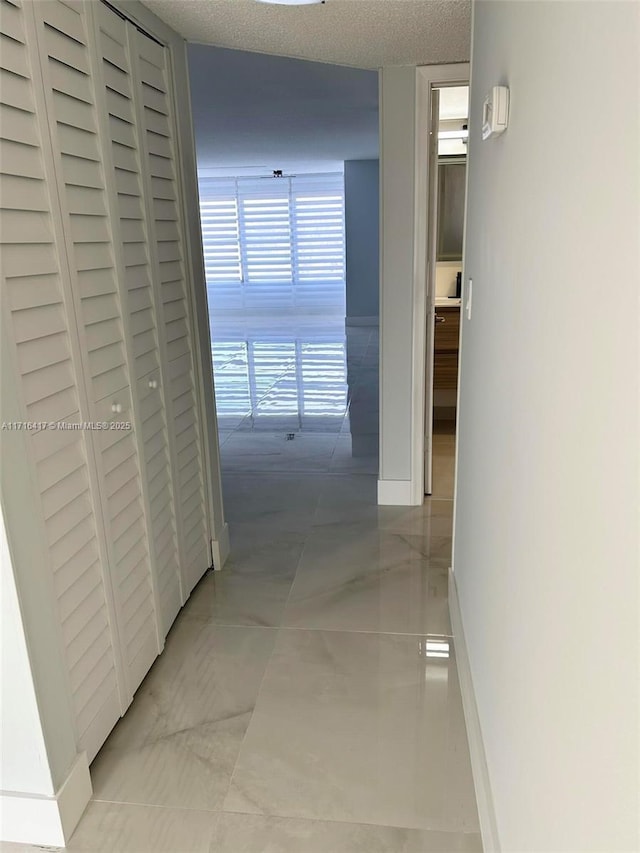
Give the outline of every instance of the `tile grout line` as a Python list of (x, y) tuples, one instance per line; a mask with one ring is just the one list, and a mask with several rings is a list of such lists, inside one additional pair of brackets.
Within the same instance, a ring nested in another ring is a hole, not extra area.
[[(361, 820), (355, 821), (336, 818), (317, 818), (305, 816), (276, 813), (246, 812), (235, 809), (214, 809), (192, 808), (184, 806), (169, 806), (146, 803), (92, 798), (91, 802), (103, 804), (145, 809), (145, 808), (171, 812), (199, 813), (198, 814), (220, 817), (227, 815), (268, 819), (298, 821), (306, 823), (325, 824), (332, 824), (348, 826), (364, 826), (379, 829), (394, 829), (414, 832), (446, 834), (452, 836), (476, 836), (480, 833), (475, 830), (461, 830), (423, 827), (404, 824), (384, 824)], [(47, 849), (35, 846), (35, 850)]]

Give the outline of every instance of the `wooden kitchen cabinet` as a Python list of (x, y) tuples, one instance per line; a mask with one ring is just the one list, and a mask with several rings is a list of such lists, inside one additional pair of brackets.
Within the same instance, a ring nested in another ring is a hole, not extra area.
[(441, 390), (453, 390), (457, 389), (459, 336), (460, 322), (460, 310), (458, 306), (436, 307), (435, 314), (434, 359), (434, 389)]

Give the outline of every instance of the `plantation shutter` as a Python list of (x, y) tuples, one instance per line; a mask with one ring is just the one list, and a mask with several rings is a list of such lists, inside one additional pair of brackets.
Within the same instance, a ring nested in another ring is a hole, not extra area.
[(215, 295), (217, 309), (243, 309), (242, 266), (240, 239), (240, 230), (236, 182), (227, 180), (199, 179), (201, 223), (206, 280), (210, 298)]
[(101, 3), (95, 8), (99, 77), (104, 98), (105, 132), (109, 141), (108, 159), (112, 176), (114, 215), (119, 225), (120, 253), (119, 279), (128, 335), (129, 361), (135, 385), (133, 400), (136, 412), (138, 447), (143, 477), (143, 495), (150, 532), (151, 559), (157, 578), (162, 637), (166, 636), (183, 602), (178, 551), (177, 523), (171, 467), (158, 321), (161, 309), (157, 292), (153, 285), (153, 268), (150, 254), (148, 222), (144, 199), (141, 148), (142, 142), (135, 102), (135, 85), (130, 44), (132, 27)]
[(230, 179), (200, 177), (201, 217), (208, 295), (214, 318), (236, 310), (248, 311), (305, 312), (344, 316), (345, 302), (344, 229), (344, 187), (342, 174), (329, 173), (294, 177)]
[(154, 276), (159, 306), (159, 330), (164, 350), (165, 398), (172, 450), (173, 477), (178, 524), (178, 544), (185, 596), (189, 593), (211, 564), (210, 545), (204, 475), (205, 468), (194, 358), (196, 344), (188, 294), (187, 261), (181, 210), (178, 202), (180, 191), (172, 101), (169, 84), (167, 50), (138, 30), (132, 30), (132, 45), (135, 50), (135, 75), (143, 149), (150, 242), (155, 259)]
[(345, 303), (344, 180), (342, 173), (326, 175), (306, 175), (291, 179), (291, 204), (293, 224), (294, 276), (297, 283), (296, 294), (298, 308), (334, 310), (344, 316)]
[[(33, 11), (12, 0), (2, 0), (0, 55), (0, 136), (0, 184), (2, 264), (2, 333), (12, 340), (26, 420), (73, 423), (91, 419), (79, 376), (78, 346), (68, 292), (63, 284), (49, 185), (52, 179), (51, 150), (48, 146), (48, 129), (33, 77), (39, 61), (32, 37), (27, 48), (27, 31), (34, 35)], [(32, 511), (43, 529), (48, 552), (60, 632), (75, 716), (79, 747), (93, 757), (127, 704), (124, 685), (121, 698), (117, 674), (118, 636), (113, 632), (115, 609), (104, 570), (108, 561), (101, 521), (92, 498), (97, 478), (92, 476), (93, 436), (85, 431), (46, 429), (30, 432), (29, 439), (37, 500)], [(51, 40), (58, 38), (59, 30), (46, 33)]]

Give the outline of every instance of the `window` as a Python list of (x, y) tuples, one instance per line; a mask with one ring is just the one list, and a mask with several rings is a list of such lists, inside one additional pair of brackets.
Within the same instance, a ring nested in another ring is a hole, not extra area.
[(210, 308), (214, 316), (236, 311), (251, 312), (304, 312), (344, 316), (345, 302), (344, 217), (344, 180), (340, 172), (279, 178), (199, 178), (200, 203), (206, 278)]

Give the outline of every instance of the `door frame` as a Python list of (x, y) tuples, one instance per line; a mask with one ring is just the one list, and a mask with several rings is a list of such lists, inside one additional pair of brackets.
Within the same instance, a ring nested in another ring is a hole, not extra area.
[(424, 475), (426, 376), (433, 371), (433, 351), (427, 356), (427, 324), (428, 320), (427, 285), (428, 222), (429, 148), (431, 90), (441, 86), (470, 85), (470, 63), (416, 67), (415, 142), (415, 188), (413, 282), (413, 321), (411, 430), (412, 440), (412, 503), (419, 506), (424, 503)]

